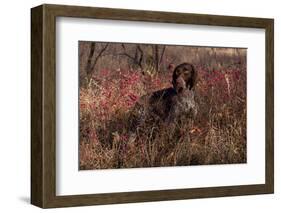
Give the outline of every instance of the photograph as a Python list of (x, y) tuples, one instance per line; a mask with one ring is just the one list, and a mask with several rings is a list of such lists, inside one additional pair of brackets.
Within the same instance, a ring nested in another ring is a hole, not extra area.
[(102, 42), (89, 41), (78, 41), (79, 63), (79, 170), (133, 168), (203, 165), (247, 163), (247, 150), (246, 105), (247, 48), (191, 46), (176, 45)]
[[(225, 15), (212, 4), (203, 12), (194, 8), (183, 10), (170, 7), (160, 8), (164, 4), (159, 4), (149, 7), (98, 6), (43, 4), (34, 6), (30, 9), (30, 20), (26, 29), (30, 31), (30, 55), (22, 51), (30, 61), (30, 78), (26, 78), (30, 88), (28, 97), (30, 109), (30, 125), (29, 168), (30, 186), (26, 192), (30, 195), (30, 204), (42, 208), (53, 208), (194, 199), (223, 197), (275, 194), (274, 178), (274, 125), (275, 121), (274, 106), (274, 32), (276, 21), (271, 12), (260, 17), (259, 12), (233, 4), (239, 13), (225, 11)], [(12, 84), (6, 78), (7, 88)], [(27, 42), (22, 42), (24, 50)], [(8, 97), (16, 97), (7, 92)], [(27, 111), (23, 109), (24, 118)], [(9, 119), (13, 124), (15, 119)]]

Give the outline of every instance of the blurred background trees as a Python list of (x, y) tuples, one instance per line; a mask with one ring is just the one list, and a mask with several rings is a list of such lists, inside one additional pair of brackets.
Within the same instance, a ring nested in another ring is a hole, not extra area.
[(246, 63), (246, 49), (240, 48), (223, 48), (199, 47), (176, 45), (146, 44), (116, 43), (100, 42), (79, 41), (79, 64), (80, 86), (84, 86), (91, 81), (95, 81), (95, 74), (99, 74), (100, 71), (105, 70), (129, 70), (135, 72), (140, 72), (144, 75), (153, 77), (155, 74), (168, 71), (176, 65), (180, 63), (187, 62), (204, 66), (211, 71), (221, 69), (221, 67), (230, 66), (237, 63)]

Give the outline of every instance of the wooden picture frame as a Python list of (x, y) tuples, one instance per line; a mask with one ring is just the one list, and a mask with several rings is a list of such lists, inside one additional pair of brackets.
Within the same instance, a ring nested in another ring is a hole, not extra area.
[[(274, 193), (274, 23), (273, 19), (256, 18), (224, 16), (161, 12), (118, 9), (55, 5), (49, 5), (45, 4), (31, 9), (31, 115), (31, 203), (42, 208), (48, 208), (74, 206), (139, 202), (173, 200), (196, 198), (204, 198), (226, 196), (248, 195)], [(64, 17), (118, 20), (169, 23), (237, 27), (258, 28), (265, 29), (266, 41), (266, 60), (266, 108), (265, 123), (266, 127), (265, 148), (265, 184), (200, 188), (163, 190), (153, 191), (140, 191), (116, 193), (88, 194), (61, 196), (56, 196), (56, 79), (56, 17)]]

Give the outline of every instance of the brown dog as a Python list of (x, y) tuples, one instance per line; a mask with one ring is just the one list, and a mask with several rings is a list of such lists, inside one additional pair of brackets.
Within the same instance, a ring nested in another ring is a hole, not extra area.
[(133, 111), (134, 117), (137, 119), (132, 123), (134, 128), (145, 123), (159, 123), (159, 122), (165, 125), (170, 125), (175, 126), (178, 122), (183, 122), (189, 118), (193, 118), (197, 113), (197, 106), (194, 99), (194, 89), (196, 82), (197, 77), (197, 73), (193, 65), (188, 63), (182, 63), (175, 68), (173, 73), (172, 80), (173, 87), (168, 88), (161, 90), (156, 91), (152, 93), (141, 97), (137, 103)]

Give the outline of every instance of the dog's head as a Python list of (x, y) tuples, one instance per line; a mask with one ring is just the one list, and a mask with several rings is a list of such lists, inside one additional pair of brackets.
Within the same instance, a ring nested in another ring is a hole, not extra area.
[(175, 68), (173, 73), (172, 82), (173, 86), (177, 93), (180, 93), (186, 89), (193, 90), (196, 83), (197, 75), (197, 73), (193, 65), (188, 63), (182, 63)]

